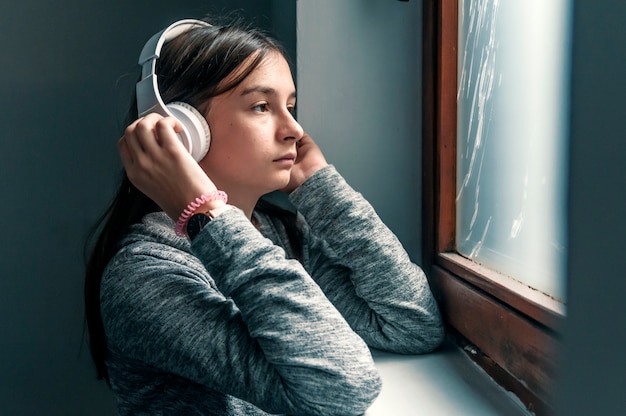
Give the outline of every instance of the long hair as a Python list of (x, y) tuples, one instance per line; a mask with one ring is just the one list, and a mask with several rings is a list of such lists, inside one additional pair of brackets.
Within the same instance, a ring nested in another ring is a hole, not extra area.
[[(286, 56), (284, 50), (276, 41), (259, 31), (237, 22), (219, 26), (196, 27), (178, 36), (163, 46), (156, 68), (161, 96), (165, 102), (183, 101), (197, 108), (203, 113), (210, 99), (236, 87), (258, 66), (269, 53), (276, 52)], [(105, 363), (106, 341), (100, 306), (100, 289), (103, 272), (117, 250), (117, 244), (131, 225), (140, 221), (147, 213), (160, 210), (156, 204), (134, 186), (123, 171), (120, 186), (114, 199), (94, 227), (86, 247), (90, 254), (87, 260), (84, 291), (85, 312), (89, 338), (89, 346), (99, 379), (109, 380)], [(137, 118), (136, 102), (134, 98), (127, 119), (132, 121)]]

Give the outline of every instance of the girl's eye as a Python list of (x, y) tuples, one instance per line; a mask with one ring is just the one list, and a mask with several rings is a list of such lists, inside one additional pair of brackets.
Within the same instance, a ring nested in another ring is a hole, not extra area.
[(293, 115), (295, 114), (295, 106), (288, 106), (287, 109), (289, 112), (290, 113)]
[(268, 111), (269, 107), (267, 103), (260, 103), (262, 104), (258, 104), (253, 107), (253, 110), (259, 112), (263, 112)]

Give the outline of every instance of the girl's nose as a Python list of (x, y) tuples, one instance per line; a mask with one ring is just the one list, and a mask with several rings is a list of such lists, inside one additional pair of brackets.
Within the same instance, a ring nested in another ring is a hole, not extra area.
[(282, 123), (280, 133), (281, 139), (286, 140), (293, 139), (298, 140), (302, 138), (304, 134), (304, 131), (302, 127), (291, 113), (287, 112)]

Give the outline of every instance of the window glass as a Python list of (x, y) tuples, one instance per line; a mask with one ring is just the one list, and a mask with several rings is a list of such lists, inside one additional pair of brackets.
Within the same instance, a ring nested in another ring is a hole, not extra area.
[(457, 151), (457, 249), (460, 254), (509, 276), (558, 299), (565, 301), (566, 180), (569, 61), (572, 0), (526, 0), (522, 1), (478, 0), (459, 0), (458, 96)]

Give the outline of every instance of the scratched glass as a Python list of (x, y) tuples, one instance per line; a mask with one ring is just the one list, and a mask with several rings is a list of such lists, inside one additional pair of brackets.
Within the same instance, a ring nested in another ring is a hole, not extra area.
[(457, 251), (473, 261), (511, 277), (560, 300), (565, 301), (566, 186), (571, 18), (572, 0), (459, 0), (457, 160)]

